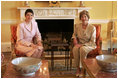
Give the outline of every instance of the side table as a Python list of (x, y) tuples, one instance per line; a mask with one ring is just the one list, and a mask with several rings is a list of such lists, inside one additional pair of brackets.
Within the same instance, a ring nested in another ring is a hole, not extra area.
[(90, 77), (95, 78), (117, 78), (117, 72), (112, 72), (114, 73), (102, 71), (98, 64), (97, 63), (96, 59), (94, 58), (90, 58), (92, 59), (84, 59), (83, 62), (83, 66), (85, 70), (86, 70)]
[[(54, 69), (54, 59), (65, 59), (65, 65), (67, 66), (67, 70), (68, 70), (69, 58), (69, 44), (65, 43), (52, 43), (51, 46), (51, 66), (53, 71)], [(58, 47), (61, 46), (65, 47), (65, 50), (62, 51), (65, 51), (65, 57), (54, 57), (54, 52), (57, 47)]]

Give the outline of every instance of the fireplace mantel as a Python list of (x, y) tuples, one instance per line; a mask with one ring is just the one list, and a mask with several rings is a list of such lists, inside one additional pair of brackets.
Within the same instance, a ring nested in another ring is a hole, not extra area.
[(75, 19), (79, 18), (78, 15), (82, 10), (87, 10), (87, 11), (91, 9), (91, 7), (19, 7), (16, 9), (20, 10), (20, 18), (22, 22), (24, 20), (24, 16), (25, 10), (29, 8), (33, 10), (34, 12), (34, 19)]

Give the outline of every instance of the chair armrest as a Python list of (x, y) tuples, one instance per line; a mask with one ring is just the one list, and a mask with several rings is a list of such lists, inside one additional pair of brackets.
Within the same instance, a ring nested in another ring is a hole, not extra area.
[(102, 55), (102, 53), (103, 55), (102, 50), (100, 50), (98, 51), (99, 55)]
[(114, 48), (112, 53), (113, 55), (117, 54), (117, 48)]

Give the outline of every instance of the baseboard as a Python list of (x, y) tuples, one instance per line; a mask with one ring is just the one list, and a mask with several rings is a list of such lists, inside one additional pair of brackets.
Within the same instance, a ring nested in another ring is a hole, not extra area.
[(11, 42), (2, 42), (1, 45), (1, 52), (11, 52)]

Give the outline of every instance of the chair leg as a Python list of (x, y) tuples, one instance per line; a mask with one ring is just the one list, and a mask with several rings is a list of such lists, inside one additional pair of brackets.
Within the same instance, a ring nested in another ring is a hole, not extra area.
[(72, 68), (72, 64), (73, 54), (71, 49), (70, 54), (70, 71)]
[(9, 59), (13, 59), (17, 57), (16, 56), (14, 49), (11, 53), (11, 58)]

